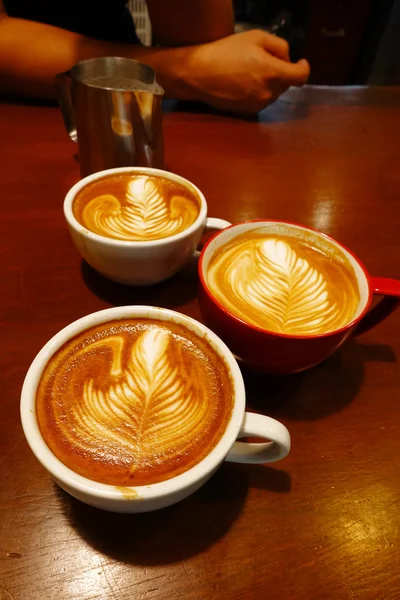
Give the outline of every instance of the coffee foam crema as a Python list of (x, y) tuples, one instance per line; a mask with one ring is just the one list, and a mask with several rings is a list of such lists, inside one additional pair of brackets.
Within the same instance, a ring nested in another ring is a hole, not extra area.
[(152, 321), (138, 320), (122, 323), (116, 321), (89, 331), (68, 342), (50, 361), (40, 381), (37, 396), (37, 413), (39, 425), (46, 442), (59, 459), (72, 469), (91, 479), (115, 485), (142, 485), (167, 479), (193, 466), (213, 448), (224, 430), (231, 411), (232, 393), (227, 367), (207, 343), (178, 325), (170, 324), (161, 326)]
[(166, 178), (143, 175), (132, 175), (128, 173), (108, 176), (87, 184), (78, 194), (73, 203), (73, 214), (81, 224), (94, 233), (110, 238), (128, 241), (146, 241), (160, 239), (177, 234), (186, 229), (195, 221), (199, 213), (199, 200), (195, 195), (182, 185)]
[(345, 264), (343, 259), (327, 255), (296, 238), (281, 235), (277, 236), (251, 232), (237, 238), (215, 253), (208, 266), (207, 281), (213, 294), (229, 311), (243, 320), (262, 328), (275, 332), (294, 335), (314, 335), (335, 330), (347, 324), (353, 317), (357, 309), (360, 297), (355, 275), (350, 264)]

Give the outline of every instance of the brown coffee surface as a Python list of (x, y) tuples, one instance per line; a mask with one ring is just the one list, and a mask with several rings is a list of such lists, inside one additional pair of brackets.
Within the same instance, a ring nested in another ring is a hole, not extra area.
[(125, 319), (111, 321), (86, 330), (64, 344), (50, 359), (40, 379), (36, 397), (36, 409), (39, 428), (46, 443), (59, 460), (72, 470), (92, 480), (116, 486), (148, 485), (169, 479), (195, 466), (215, 447), (224, 432), (231, 415), (233, 404), (233, 387), (227, 366), (207, 341), (199, 337), (183, 326), (169, 322), (146, 319)]
[(180, 233), (194, 223), (200, 213), (200, 201), (196, 194), (180, 184), (163, 177), (157, 177), (140, 174), (125, 173), (103, 177), (88, 184), (76, 195), (72, 206), (73, 214), (80, 224), (96, 234), (110, 238), (127, 241), (147, 241), (165, 238)]
[(335, 252), (329, 253), (296, 237), (271, 234), (254, 230), (236, 238), (220, 248), (211, 259), (208, 266), (207, 283), (215, 298), (234, 315), (249, 323), (270, 331), (292, 335), (317, 335), (338, 329), (350, 322), (355, 315), (360, 301), (360, 294), (356, 276), (352, 266), (345, 256)]

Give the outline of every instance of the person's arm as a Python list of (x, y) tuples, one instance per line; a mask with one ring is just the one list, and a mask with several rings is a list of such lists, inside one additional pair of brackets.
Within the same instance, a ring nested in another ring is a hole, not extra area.
[(182, 46), (207, 43), (226, 37), (232, 34), (234, 30), (234, 17), (232, 0), (147, 0), (147, 5), (151, 22), (153, 36), (156, 43), (162, 46)]
[(81, 60), (94, 57), (107, 56), (124, 56), (137, 59), (147, 63), (158, 71), (161, 83), (172, 96), (185, 97), (180, 72), (188, 52), (184, 49), (166, 49), (148, 48), (127, 44), (119, 44), (100, 41), (46, 24), (10, 17), (6, 14), (1, 0), (0, 1), (0, 93), (21, 94), (36, 97), (55, 98), (54, 76), (68, 69)]
[(214, 42), (179, 48), (147, 48), (99, 41), (49, 25), (10, 17), (2, 10), (0, 17), (0, 93), (19, 94), (45, 98), (55, 97), (54, 75), (68, 69), (76, 63), (87, 58), (105, 56), (123, 56), (140, 60), (148, 64), (156, 71), (158, 80), (168, 95), (179, 99), (202, 100), (220, 108), (248, 112), (257, 112), (273, 101), (290, 85), (303, 85), (309, 76), (309, 66), (305, 60), (295, 64), (288, 62), (288, 46), (285, 41), (260, 31), (252, 31), (230, 36)]

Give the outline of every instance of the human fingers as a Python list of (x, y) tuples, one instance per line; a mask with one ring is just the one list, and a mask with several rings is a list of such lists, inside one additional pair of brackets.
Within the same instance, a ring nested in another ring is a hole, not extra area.
[(298, 86), (304, 85), (307, 81), (310, 75), (310, 66), (307, 60), (302, 59), (296, 63), (292, 63), (281, 60), (274, 57), (270, 57), (270, 61), (273, 65), (275, 69), (275, 78), (280, 80), (287, 85)]
[(261, 30), (256, 30), (253, 32), (256, 39), (257, 43), (274, 56), (281, 59), (285, 61), (289, 61), (289, 45), (287, 41), (281, 38), (263, 31)]

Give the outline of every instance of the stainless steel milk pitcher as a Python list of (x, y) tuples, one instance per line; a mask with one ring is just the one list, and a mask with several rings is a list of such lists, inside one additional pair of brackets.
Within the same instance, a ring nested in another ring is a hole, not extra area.
[(80, 166), (82, 176), (110, 168), (125, 166), (141, 166), (162, 168), (164, 160), (161, 102), (164, 92), (157, 82), (154, 71), (148, 66), (135, 60), (115, 57), (105, 57), (86, 60), (78, 63), (70, 71), (56, 76), (56, 81), (61, 109), (66, 128), (72, 140), (78, 142)]

